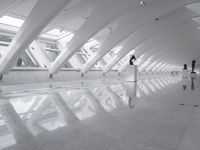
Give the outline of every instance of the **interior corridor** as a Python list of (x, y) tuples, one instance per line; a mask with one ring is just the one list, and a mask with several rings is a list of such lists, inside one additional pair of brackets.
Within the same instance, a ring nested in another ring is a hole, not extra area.
[(0, 150), (200, 150), (200, 0), (0, 0)]

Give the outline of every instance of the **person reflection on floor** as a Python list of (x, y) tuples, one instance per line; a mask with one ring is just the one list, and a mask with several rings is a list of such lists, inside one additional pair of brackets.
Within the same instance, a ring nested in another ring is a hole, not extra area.
[(135, 108), (135, 104), (136, 104), (133, 98), (131, 97), (129, 97), (129, 101), (128, 102), (129, 108), (134, 109)]
[(191, 77), (191, 89), (192, 91), (195, 90), (195, 86), (194, 83), (195, 77)]
[(133, 109), (134, 107), (135, 109), (135, 106), (138, 100), (136, 94), (137, 96), (137, 84), (135, 81), (134, 83), (123, 85), (124, 88), (126, 92), (127, 98), (128, 96), (128, 104), (129, 108)]
[(183, 85), (183, 90), (185, 91), (187, 87), (187, 85)]
[(188, 79), (189, 78), (183, 78), (182, 81), (183, 85), (182, 86), (184, 92), (187, 88), (188, 80)]

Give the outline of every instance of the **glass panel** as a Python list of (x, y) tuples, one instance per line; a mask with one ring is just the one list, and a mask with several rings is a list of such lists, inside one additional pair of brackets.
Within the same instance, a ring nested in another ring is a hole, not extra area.
[(24, 22), (24, 20), (23, 20), (9, 16), (4, 16), (0, 18), (0, 23), (3, 24), (12, 26), (20, 28)]
[(39, 66), (36, 62), (33, 57), (30, 57), (32, 56), (28, 53), (27, 49), (18, 59), (16, 63), (16, 66), (19, 67), (38, 67)]

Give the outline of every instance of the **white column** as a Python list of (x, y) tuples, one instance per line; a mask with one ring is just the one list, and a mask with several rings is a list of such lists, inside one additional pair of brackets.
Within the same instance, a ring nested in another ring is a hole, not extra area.
[(127, 77), (126, 81), (131, 82), (137, 82), (137, 71), (138, 73), (137, 69), (137, 65), (129, 65), (127, 69)]
[(100, 103), (98, 99), (87, 89), (86, 89), (84, 90), (83, 91), (84, 95), (89, 99), (90, 103), (94, 106), (96, 111), (98, 112), (96, 113), (102, 113), (106, 112), (102, 105)]
[[(69, 63), (71, 64), (73, 68), (79, 69), (82, 67), (80, 66), (84, 66), (83, 65), (79, 59), (77, 55), (74, 55), (73, 57), (69, 59)], [(68, 37), (61, 39), (63, 40), (58, 40), (57, 43), (57, 45), (61, 51), (66, 51), (67, 50), (66, 46), (67, 44), (67, 39), (66, 38)], [(66, 61), (65, 63), (67, 63)]]
[(44, 33), (49, 31), (57, 27), (58, 25), (62, 27), (63, 26), (64, 26), (69, 22), (70, 22), (74, 19), (79, 17), (86, 13), (90, 13), (89, 12), (91, 8), (91, 5), (94, 5), (91, 3), (95, 3), (95, 0), (82, 0), (84, 1), (80, 1), (71, 7), (68, 8), (63, 11), (50, 23), (49, 24), (42, 32)]
[(67, 47), (67, 50), (61, 52), (52, 65), (50, 72), (52, 74), (57, 73), (62, 66), (63, 66), (65, 62), (71, 58), (76, 52), (78, 50), (90, 39), (97, 33), (107, 25), (127, 8), (130, 6), (130, 0), (128, 3), (127, 0), (126, 0), (122, 2), (121, 0), (116, 0), (115, 3), (108, 1), (101, 0), (98, 3), (94, 8), (90, 8), (92, 9), (91, 14), (86, 21), (82, 26), (77, 32), (74, 36), (70, 42)]
[[(184, 1), (183, 3), (173, 3), (175, 2), (170, 0), (166, 1), (155, 0), (153, 4), (151, 5), (150, 3), (149, 7), (145, 7), (142, 9), (133, 8), (133, 10), (136, 9), (136, 12), (129, 13), (129, 17), (125, 16), (123, 17), (126, 18), (119, 21), (121, 22), (118, 22), (118, 25), (114, 30), (110, 36), (109, 36), (98, 50), (96, 54), (87, 62), (82, 70), (82, 73), (85, 73), (93, 66), (106, 54), (113, 48), (123, 40), (132, 34), (132, 33), (135, 34), (135, 33), (138, 29), (139, 28), (145, 24), (152, 23), (152, 19), (151, 18), (155, 17), (155, 11), (149, 11), (157, 8), (155, 7), (159, 7), (160, 8), (156, 13), (162, 16), (178, 8), (175, 7), (180, 7), (185, 5), (183, 4), (188, 2)], [(148, 34), (151, 35), (149, 31), (147, 31), (146, 34), (147, 37)], [(171, 9), (166, 9), (166, 5), (170, 8)], [(141, 35), (137, 37), (139, 38), (141, 36), (142, 38), (142, 35)], [(153, 31), (153, 29), (150, 29), (150, 31)], [(131, 21), (133, 20), (138, 20), (136, 21)], [(158, 32), (160, 31), (157, 28)]]
[(52, 102), (53, 103), (61, 118), (64, 119), (65, 122), (70, 124), (71, 123), (75, 123), (73, 122), (79, 121), (79, 120), (76, 115), (72, 112), (73, 111), (69, 109), (65, 101), (61, 96), (59, 93), (55, 92), (51, 93), (50, 94)]
[[(32, 42), (40, 33), (47, 24), (67, 5), (70, 0), (38, 0), (38, 1), (33, 8), (30, 13), (27, 17), (23, 25), (20, 29), (15, 38), (12, 42), (9, 48), (9, 50), (1, 60), (0, 64), (0, 75), (3, 75), (9, 72), (12, 67), (15, 63), (18, 57)], [(48, 5), (48, 10), (47, 8)]]
[(30, 143), (29, 147), (30, 149), (34, 149), (37, 148), (39, 150), (44, 150), (40, 144), (39, 146), (39, 144), (36, 140), (32, 133), (30, 132), (22, 121), (20, 117), (16, 112), (12, 105), (10, 103), (8, 99), (5, 100), (8, 101), (7, 104), (2, 104), (0, 107), (0, 111), (2, 115), (2, 116), (6, 123), (9, 129), (13, 135), (15, 139), (17, 142), (17, 144), (13, 146), (13, 149), (20, 147), (23, 150), (25, 149), (27, 145), (24, 145), (24, 143)]
[(28, 50), (34, 58), (40, 65), (40, 66), (50, 68), (51, 63), (48, 57), (45, 52), (42, 48), (37, 41), (33, 41), (30, 45), (28, 49)]
[(134, 82), (137, 82), (137, 74), (138, 70), (137, 69), (137, 65), (134, 65)]
[[(134, 49), (142, 43), (146, 42), (146, 38), (147, 39), (151, 37), (152, 38), (152, 34), (154, 34), (154, 32), (157, 36), (163, 34), (164, 32), (171, 31), (174, 27), (175, 26), (180, 23), (187, 19), (197, 15), (197, 14), (192, 11), (185, 8), (183, 8), (181, 9), (175, 13), (171, 14), (173, 15), (168, 15), (166, 18), (161, 20), (161, 21), (153, 23), (148, 26), (143, 27), (141, 28), (131, 36), (119, 52), (118, 52), (116, 57), (112, 60), (110, 64), (108, 64), (104, 69), (105, 74), (107, 72), (118, 62), (127, 54), (132, 50)], [(156, 36), (154, 35), (153, 35), (154, 38)], [(155, 32), (156, 30), (156, 34)]]
[(107, 87), (104, 87), (104, 89), (108, 94), (109, 95), (112, 97), (115, 102), (116, 106), (118, 109), (122, 107), (123, 105), (123, 104), (120, 97), (114, 92), (112, 90), (109, 86), (105, 86)]

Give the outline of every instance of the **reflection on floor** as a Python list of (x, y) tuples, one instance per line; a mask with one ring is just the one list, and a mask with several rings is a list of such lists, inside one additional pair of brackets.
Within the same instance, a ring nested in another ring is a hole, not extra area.
[(60, 88), (44, 90), (11, 93), (2, 93), (0, 101), (0, 149), (7, 150), (199, 150), (200, 146), (200, 108), (197, 107), (200, 105), (200, 98), (199, 79), (187, 79), (181, 80), (177, 77), (166, 77), (158, 79), (139, 81), (138, 83), (114, 82), (107, 84), (100, 84), (91, 86), (87, 85), (71, 88), (60, 87)]

